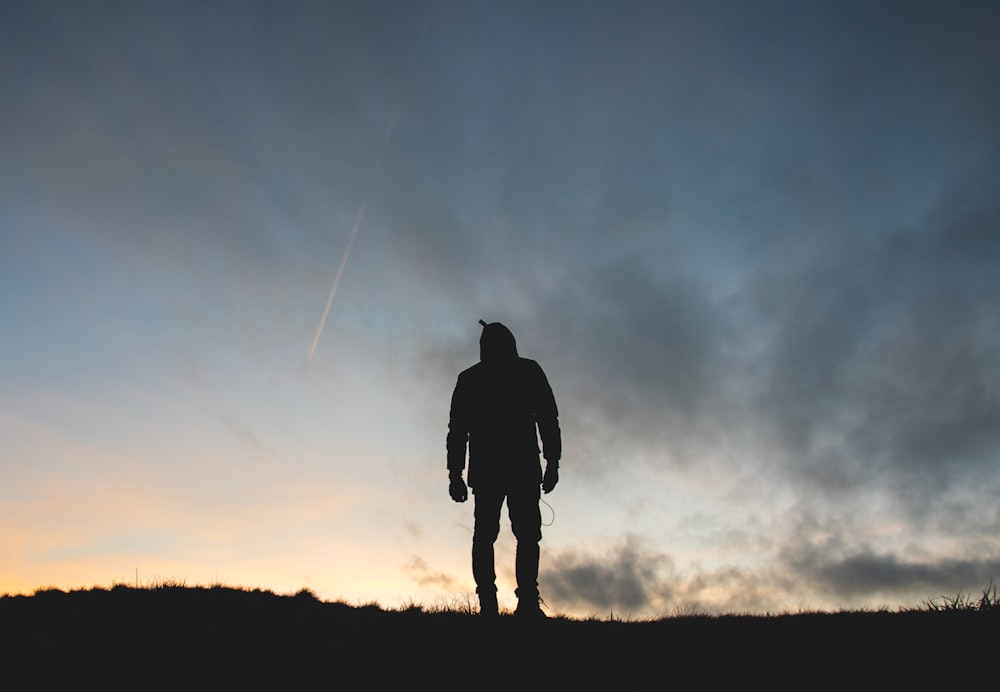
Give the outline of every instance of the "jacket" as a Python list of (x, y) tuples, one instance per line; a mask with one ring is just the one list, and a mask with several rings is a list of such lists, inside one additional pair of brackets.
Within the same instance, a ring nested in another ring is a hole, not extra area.
[(473, 488), (503, 489), (541, 483), (540, 451), (548, 462), (558, 464), (561, 454), (561, 438), (557, 407), (549, 382), (537, 361), (518, 356), (513, 334), (501, 323), (485, 325), (480, 341), (480, 362), (460, 373), (452, 396), (447, 441), (447, 463), (450, 474), (459, 473), (464, 469), (468, 450), (468, 485)]

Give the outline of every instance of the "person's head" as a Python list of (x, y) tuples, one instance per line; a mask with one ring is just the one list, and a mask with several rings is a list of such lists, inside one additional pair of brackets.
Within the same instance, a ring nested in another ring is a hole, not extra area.
[(480, 339), (480, 361), (485, 362), (498, 362), (516, 359), (518, 355), (515, 338), (508, 328), (500, 322), (486, 323), (480, 319), (483, 329)]

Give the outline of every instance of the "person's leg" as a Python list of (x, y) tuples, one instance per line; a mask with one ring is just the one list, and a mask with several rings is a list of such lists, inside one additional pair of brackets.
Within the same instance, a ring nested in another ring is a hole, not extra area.
[(472, 553), (472, 569), (480, 604), (480, 614), (488, 616), (498, 615), (495, 580), (494, 545), (499, 533), (500, 523), (500, 513), (504, 498), (503, 493), (485, 491), (474, 491), (474, 527)]
[(518, 614), (544, 615), (539, 608), (538, 579), (541, 532), (541, 516), (539, 508), (540, 490), (539, 485), (529, 485), (508, 495), (508, 506), (513, 532), (517, 540), (515, 572), (517, 581)]

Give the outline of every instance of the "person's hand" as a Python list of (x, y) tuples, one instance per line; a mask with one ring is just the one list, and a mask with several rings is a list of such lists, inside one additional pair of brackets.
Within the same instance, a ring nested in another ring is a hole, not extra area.
[(466, 501), (468, 497), (468, 489), (463, 479), (459, 476), (455, 476), (450, 478), (449, 493), (453, 501), (461, 503)]
[(558, 469), (558, 465), (550, 462), (546, 466), (542, 482), (542, 490), (547, 494), (551, 492), (558, 482), (559, 478)]

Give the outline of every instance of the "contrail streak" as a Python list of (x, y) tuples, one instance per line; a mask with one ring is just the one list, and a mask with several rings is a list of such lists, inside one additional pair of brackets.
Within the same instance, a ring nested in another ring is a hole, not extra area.
[[(380, 148), (376, 158), (351, 229), (349, 239), (336, 272), (306, 360), (306, 366), (310, 365), (315, 353), (342, 276), (352, 248), (365, 215), (369, 198), (381, 168), (385, 153), (388, 148), (403, 101), (401, 94), (385, 130)], [(427, 31), (431, 8), (433, 4), (433, 0), (428, 5), (417, 46), (410, 64), (413, 64), (423, 44)]]
[(307, 366), (311, 363), (317, 347), (328, 315), (352, 248), (365, 214), (369, 197), (380, 170), (383, 158), (391, 137), (400, 108), (401, 103), (396, 108), (388, 124), (379, 153), (363, 194), (361, 202), (353, 223), (348, 242), (336, 272), (318, 325), (307, 358)]

